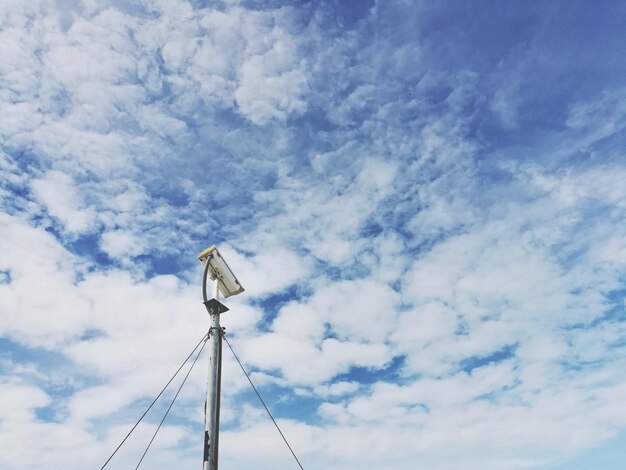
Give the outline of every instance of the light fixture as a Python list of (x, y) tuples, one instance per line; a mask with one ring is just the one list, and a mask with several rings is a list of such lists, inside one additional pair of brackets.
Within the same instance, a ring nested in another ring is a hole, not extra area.
[(217, 281), (217, 286), (219, 290), (225, 298), (242, 293), (244, 289), (218, 250), (216, 246), (211, 246), (198, 255), (198, 259), (206, 268), (208, 263), (208, 273), (212, 281)]

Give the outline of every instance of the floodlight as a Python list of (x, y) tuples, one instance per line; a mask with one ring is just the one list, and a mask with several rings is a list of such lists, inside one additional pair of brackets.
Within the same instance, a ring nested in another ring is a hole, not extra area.
[(208, 263), (208, 274), (212, 280), (217, 280), (218, 288), (225, 298), (242, 293), (244, 289), (239, 282), (218, 250), (216, 246), (211, 246), (198, 255), (198, 260), (202, 262), (206, 268)]

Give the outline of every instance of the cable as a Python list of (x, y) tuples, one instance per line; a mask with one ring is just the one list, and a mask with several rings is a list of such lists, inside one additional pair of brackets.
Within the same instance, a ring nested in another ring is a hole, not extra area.
[(135, 424), (113, 452), (106, 461), (100, 470), (103, 470), (111, 460), (131, 434), (143, 419), (152, 407), (171, 383), (193, 354), (204, 340), (206, 344), (206, 340), (208, 337), (208, 333), (206, 333), (194, 348), (167, 383)]
[(203, 274), (202, 292), (203, 294), (203, 301), (206, 302), (208, 301), (207, 290), (207, 282), (208, 274), (210, 266), (210, 262), (212, 255), (210, 255), (210, 256), (206, 261), (206, 263)]
[(135, 469), (137, 470), (141, 464), (155, 438), (167, 416), (178, 396), (180, 392), (191, 372), (202, 352), (207, 342), (208, 337), (207, 337), (191, 365), (178, 389), (171, 402), (158, 426), (153, 435), (149, 443), (141, 457)]
[(301, 470), (304, 470), (300, 462), (281, 430), (265, 403), (244, 367), (224, 334), (222, 337), (227, 344), (252, 387), (265, 409), (274, 424), (291, 453), (299, 466)]

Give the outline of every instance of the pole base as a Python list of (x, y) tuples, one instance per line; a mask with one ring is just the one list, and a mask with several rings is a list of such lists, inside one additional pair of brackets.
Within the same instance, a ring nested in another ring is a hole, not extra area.
[(230, 310), (230, 309), (216, 299), (213, 298), (205, 302), (203, 302), (209, 314), (220, 314)]

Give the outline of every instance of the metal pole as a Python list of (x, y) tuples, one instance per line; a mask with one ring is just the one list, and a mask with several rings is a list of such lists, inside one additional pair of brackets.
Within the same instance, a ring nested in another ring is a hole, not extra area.
[[(218, 445), (219, 423), (220, 412), (219, 407), (220, 402), (221, 362), (221, 354), (222, 332), (219, 321), (219, 308), (217, 304), (214, 304), (210, 311), (211, 323), (209, 334), (209, 361), (208, 378), (205, 409), (205, 430), (204, 445), (203, 470), (218, 470)], [(218, 300), (217, 280), (213, 294), (213, 298)]]

